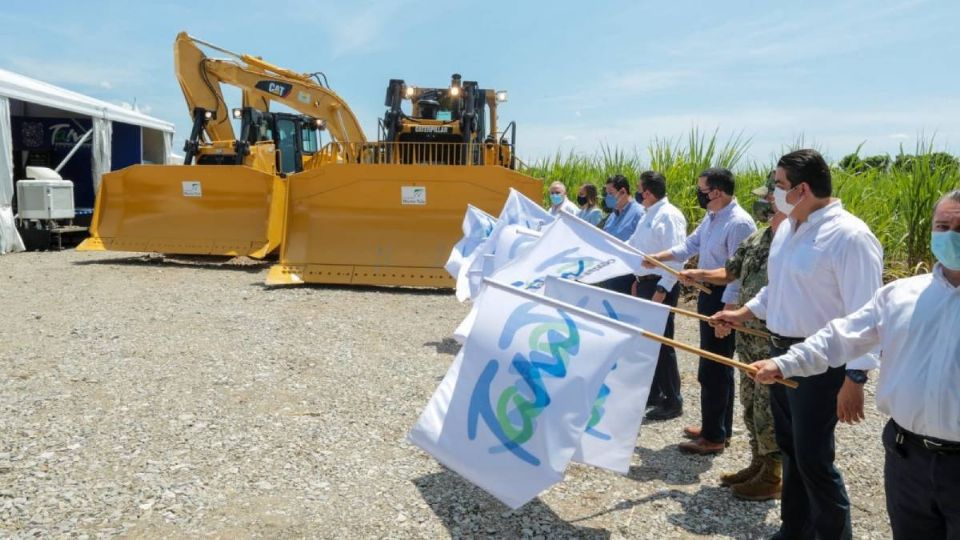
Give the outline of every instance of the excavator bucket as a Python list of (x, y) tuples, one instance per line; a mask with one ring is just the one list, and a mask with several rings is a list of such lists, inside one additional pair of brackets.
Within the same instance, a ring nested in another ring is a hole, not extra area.
[(468, 203), (495, 215), (499, 213), (512, 187), (536, 201), (542, 197), (542, 182), (514, 170), (498, 166), (327, 163), (290, 178), (288, 208), (279, 263), (272, 267), (267, 278), (267, 285), (319, 283), (430, 287), (454, 287), (454, 280), (443, 268), (452, 248), (462, 235), (461, 222)]
[(90, 237), (79, 246), (78, 250), (100, 250), (210, 255), (265, 257), (280, 245), (287, 188), (285, 179), (246, 166), (198, 166), (136, 165), (104, 175), (96, 201)]

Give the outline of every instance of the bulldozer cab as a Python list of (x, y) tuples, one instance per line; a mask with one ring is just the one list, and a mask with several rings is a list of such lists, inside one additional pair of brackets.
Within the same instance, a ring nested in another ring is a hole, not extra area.
[[(430, 163), (455, 165), (472, 164), (498, 164), (513, 167), (512, 152), (492, 151), (494, 147), (512, 149), (515, 132), (511, 125), (509, 132), (497, 133), (497, 104), (506, 100), (506, 93), (482, 88), (474, 81), (463, 81), (461, 75), (454, 73), (448, 87), (436, 88), (415, 87), (400, 79), (391, 79), (388, 85), (385, 102), (388, 108), (381, 122), (378, 142), (387, 144), (389, 158), (397, 157), (400, 163), (414, 163), (428, 155)], [(446, 151), (437, 156), (435, 143), (444, 143)], [(409, 104), (405, 112), (404, 105), (408, 100)]]

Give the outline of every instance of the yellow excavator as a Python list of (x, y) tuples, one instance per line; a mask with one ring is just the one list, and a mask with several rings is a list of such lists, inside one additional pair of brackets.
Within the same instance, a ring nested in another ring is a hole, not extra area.
[[(347, 103), (329, 88), (322, 73), (299, 73), (272, 65), (255, 56), (233, 53), (182, 33), (175, 41), (175, 68), (194, 123), (185, 147), (184, 165), (136, 165), (103, 176), (89, 237), (78, 249), (262, 257), (277, 255), (279, 260), (269, 271), (267, 284), (328, 283), (449, 287), (453, 281), (442, 268), (459, 235), (461, 218), (468, 203), (496, 214), (512, 188), (534, 199), (541, 196), (541, 182), (518, 171), (515, 153), (516, 124), (497, 130), (497, 106), (507, 94), (484, 88), (455, 74), (447, 88), (418, 88), (398, 79), (390, 80), (376, 142), (368, 141)], [(231, 85), (242, 90), (243, 107), (229, 110), (219, 85)], [(208, 58), (199, 46), (229, 55), (227, 59)], [(282, 104), (296, 113), (270, 111), (271, 103)], [(235, 135), (230, 117), (239, 121), (240, 135)], [(323, 132), (332, 140), (320, 145)]]

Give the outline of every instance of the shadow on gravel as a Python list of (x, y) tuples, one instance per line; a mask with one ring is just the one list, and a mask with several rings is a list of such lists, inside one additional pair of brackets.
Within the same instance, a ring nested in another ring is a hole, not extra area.
[(243, 257), (235, 257), (231, 258), (215, 256), (181, 256), (171, 257), (155, 254), (128, 257), (74, 261), (73, 265), (84, 266), (91, 265), (114, 266), (170, 267), (236, 271), (251, 273), (258, 273), (270, 267), (274, 262), (256, 260)]
[(412, 480), (423, 498), (453, 537), (487, 536), (497, 538), (517, 538), (537, 535), (548, 538), (565, 538), (572, 537), (598, 539), (607, 539), (612, 535), (604, 529), (576, 526), (562, 519), (537, 498), (514, 512), (482, 490), (470, 484), (454, 473), (445, 471), (427, 475)]
[(640, 482), (648, 482), (656, 480), (660, 480), (670, 485), (692, 485), (700, 483), (700, 475), (712, 467), (711, 458), (702, 456), (692, 456), (681, 454), (675, 445), (658, 450), (653, 450), (641, 447), (636, 447), (635, 452), (640, 456), (641, 466), (631, 466), (627, 476), (631, 479)]
[(666, 515), (667, 521), (675, 526), (695, 535), (718, 535), (726, 537), (749, 539), (769, 538), (777, 531), (777, 527), (765, 522), (768, 513), (775, 505), (773, 501), (761, 502), (750, 502), (740, 501), (732, 497), (727, 489), (703, 485), (697, 492), (690, 494), (674, 489), (660, 491), (639, 499), (623, 501), (608, 509), (580, 518), (574, 521), (583, 521), (596, 518), (610, 513), (651, 505), (650, 509), (637, 509), (640, 513), (648, 515), (663, 514), (667, 511), (661, 501), (672, 501), (680, 504), (683, 512)]
[(422, 345), (425, 347), (435, 347), (437, 354), (445, 354), (454, 356), (461, 350), (461, 344), (452, 338), (443, 338), (443, 340), (438, 342), (427, 342)]

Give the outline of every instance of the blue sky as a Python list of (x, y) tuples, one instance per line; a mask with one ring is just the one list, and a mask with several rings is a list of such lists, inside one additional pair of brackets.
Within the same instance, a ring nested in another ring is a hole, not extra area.
[(595, 152), (602, 144), (643, 151), (654, 137), (683, 137), (695, 126), (725, 138), (741, 132), (752, 140), (748, 158), (763, 163), (800, 138), (838, 159), (864, 142), (864, 153), (896, 152), (901, 144), (911, 150), (919, 134), (936, 135), (937, 147), (960, 152), (960, 1), (748, 2), (605, 2), (445, 1), (439, 2), (278, 0), (237, 2), (17, 2), (0, 6), (0, 66), (115, 103), (135, 103), (142, 111), (177, 124), (176, 151), (189, 129), (188, 113), (173, 72), (172, 42), (180, 29), (233, 51), (249, 53), (297, 71), (322, 71), (359, 117), (369, 137), (374, 138), (388, 79), (401, 78), (414, 85), (443, 86), (454, 71), (487, 87), (509, 90), (511, 99), (501, 110), (501, 121), (517, 121), (519, 154), (530, 161), (562, 151)]

